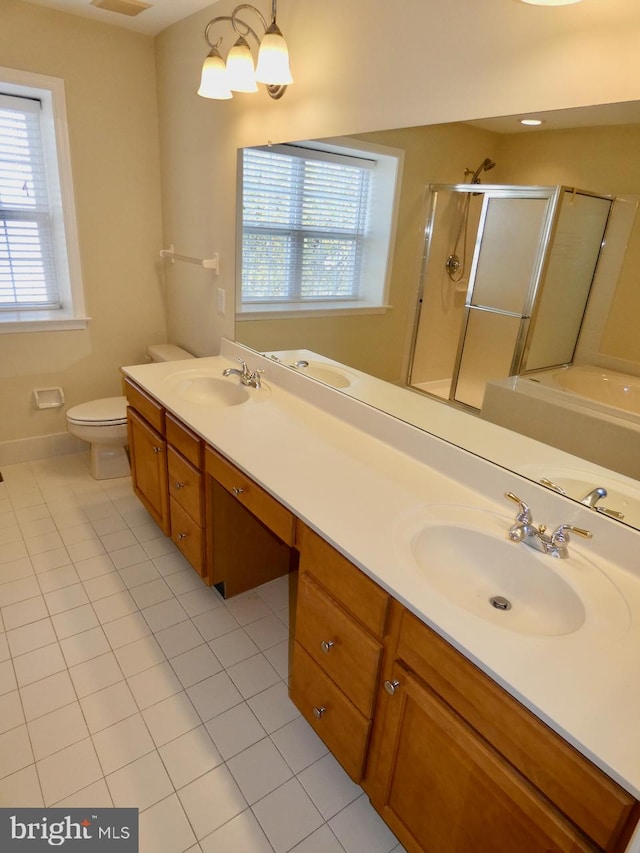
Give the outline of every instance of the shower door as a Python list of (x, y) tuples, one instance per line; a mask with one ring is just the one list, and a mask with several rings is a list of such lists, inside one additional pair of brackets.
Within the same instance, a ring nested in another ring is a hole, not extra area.
[(456, 184), (428, 186), (425, 243), (408, 381), (409, 386), (465, 407), (480, 409), (486, 381), (509, 376), (519, 364), (533, 304), (544, 266), (545, 249), (548, 244), (560, 188)]
[(518, 370), (535, 296), (542, 273), (545, 253), (558, 196), (558, 188), (503, 188), (487, 187), (484, 193), (482, 209), (465, 303), (465, 318), (458, 345), (457, 357), (449, 395), (451, 400), (480, 410), (487, 381), (506, 377)]

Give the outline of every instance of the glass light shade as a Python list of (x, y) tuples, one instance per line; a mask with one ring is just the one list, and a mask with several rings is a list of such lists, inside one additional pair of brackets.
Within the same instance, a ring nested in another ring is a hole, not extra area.
[(258, 82), (271, 85), (290, 85), (293, 81), (290, 69), (288, 49), (285, 40), (274, 21), (266, 32), (260, 44), (257, 67), (255, 77)]
[(215, 47), (213, 48), (203, 63), (200, 86), (198, 90), (197, 94), (203, 97), (213, 99), (231, 99), (233, 96), (228, 83), (226, 67), (223, 59)]
[(239, 92), (256, 92), (258, 89), (256, 82), (254, 61), (247, 41), (241, 36), (236, 42), (229, 52), (226, 67), (229, 86), (231, 90)]

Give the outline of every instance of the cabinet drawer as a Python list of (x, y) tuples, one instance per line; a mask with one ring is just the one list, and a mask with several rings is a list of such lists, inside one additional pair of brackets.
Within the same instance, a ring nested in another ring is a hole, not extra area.
[(168, 446), (168, 457), (169, 489), (171, 496), (190, 516), (197, 525), (202, 526), (203, 511), (202, 506), (202, 474), (170, 446)]
[(292, 545), (294, 541), (294, 517), (289, 510), (283, 506), (253, 481), (210, 447), (206, 447), (205, 454), (205, 462), (206, 472), (213, 477), (232, 495), (278, 537), (286, 544)]
[(134, 409), (164, 437), (165, 432), (165, 410), (158, 402), (129, 380), (125, 378), (125, 395), (130, 406)]
[(172, 415), (168, 413), (166, 415), (166, 437), (168, 442), (172, 445), (197, 469), (202, 469), (202, 453), (203, 443), (200, 438)]
[(174, 499), (170, 497), (171, 538), (178, 548), (193, 567), (200, 575), (204, 577), (204, 539), (202, 530)]
[(300, 522), (297, 536), (300, 553), (300, 567), (301, 571), (310, 573), (342, 604), (366, 627), (377, 637), (382, 638), (384, 633), (389, 596), (355, 566), (328, 543), (305, 525)]
[(296, 625), (296, 638), (315, 661), (343, 691), (365, 717), (371, 716), (383, 646), (375, 640), (332, 599), (304, 573), (299, 578)]
[(396, 657), (403, 661), (438, 694), (604, 850), (617, 850), (620, 839), (626, 837), (635, 814), (635, 799), (441, 638), (410, 613), (403, 611)]
[(290, 692), (291, 698), (303, 715), (354, 781), (359, 782), (362, 778), (369, 733), (370, 721), (364, 717), (360, 713), (320, 668), (314, 662), (298, 643), (294, 642)]

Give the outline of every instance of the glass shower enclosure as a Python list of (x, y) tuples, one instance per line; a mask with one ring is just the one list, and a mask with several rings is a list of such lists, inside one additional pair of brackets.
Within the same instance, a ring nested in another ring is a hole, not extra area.
[(481, 409), (486, 382), (528, 371), (570, 363), (573, 357), (613, 199), (574, 188), (459, 184), (428, 186), (426, 196), (425, 239), (407, 385), (474, 411)]

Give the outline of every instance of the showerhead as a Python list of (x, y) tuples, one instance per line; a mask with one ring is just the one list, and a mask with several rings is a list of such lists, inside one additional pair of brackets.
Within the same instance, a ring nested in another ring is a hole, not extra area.
[(485, 171), (489, 171), (495, 167), (496, 163), (489, 158), (485, 158), (478, 168), (473, 172), (469, 169), (465, 169), (465, 177), (471, 174), (473, 175), (470, 181), (471, 184), (477, 184), (481, 182), (479, 176), (481, 172)]

